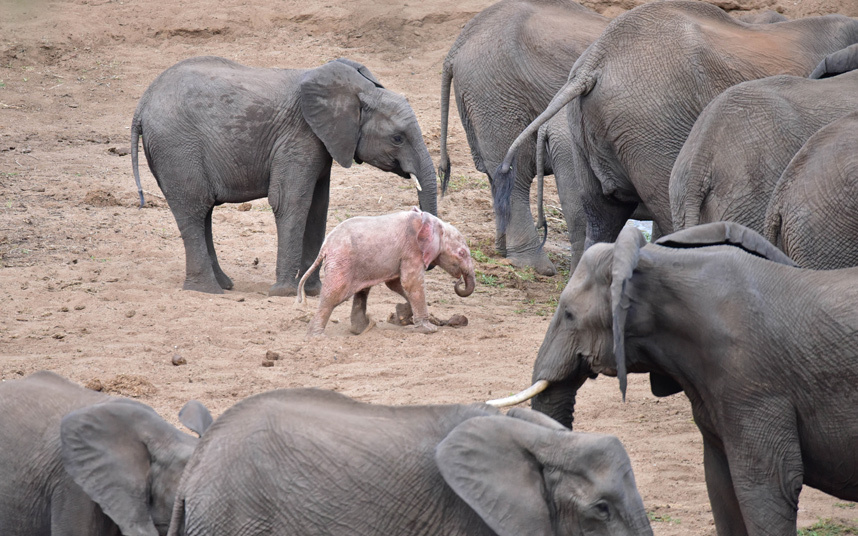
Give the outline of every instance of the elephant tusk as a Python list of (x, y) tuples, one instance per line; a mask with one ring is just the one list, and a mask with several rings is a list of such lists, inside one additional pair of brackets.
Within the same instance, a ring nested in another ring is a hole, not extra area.
[(417, 178), (417, 177), (413, 176), (411, 177), (415, 184), (416, 188), (418, 192), (422, 192), (422, 188)]
[(518, 404), (532, 398), (546, 389), (550, 383), (546, 380), (539, 380), (530, 387), (514, 395), (505, 398), (490, 400), (485, 403), (495, 407), (506, 407)]

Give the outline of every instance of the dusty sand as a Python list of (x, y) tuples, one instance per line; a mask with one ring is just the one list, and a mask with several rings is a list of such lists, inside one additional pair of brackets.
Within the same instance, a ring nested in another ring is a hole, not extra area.
[[(191, 397), (201, 400), (217, 415), (245, 396), (276, 388), (310, 386), (333, 389), (364, 401), (391, 404), (472, 402), (505, 395), (530, 383), (531, 366), (569, 271), (556, 211), (548, 245), (563, 271), (551, 279), (512, 269), (493, 253), (493, 220), (487, 179), (475, 170), (457, 115), (451, 116), (452, 190), (439, 204), (439, 213), (471, 239), (471, 249), (489, 257), (477, 265), (485, 281), (469, 299), (455, 296), (450, 278), (439, 270), (428, 273), (429, 312), (442, 319), (464, 313), (470, 325), (426, 336), (384, 322), (400, 299), (383, 287), (371, 291), (369, 309), (379, 326), (359, 338), (348, 334), (348, 304), (336, 309), (325, 340), (305, 342), (308, 310), (286, 298), (269, 298), (265, 293), (274, 280), (275, 225), (266, 199), (254, 201), (249, 211), (227, 204), (214, 211), (214, 234), (222, 266), (235, 282), (235, 289), (219, 297), (183, 291), (184, 254), (177, 227), (148, 169), (142, 168), (147, 207), (138, 210), (128, 151), (130, 121), (138, 98), (157, 74), (183, 58), (211, 53), (259, 67), (313, 67), (342, 55), (365, 63), (387, 87), (408, 96), (435, 159), (438, 151), (440, 74), (442, 59), (465, 22), (492, 2), (485, 0), (414, 0), (410, 3), (312, 0), (191, 0), (180, 2), (89, 0), (47, 1), (1, 0), (0, 15), (0, 379), (7, 381), (47, 368), (79, 382), (141, 399), (174, 423), (180, 406)], [(575, 429), (616, 434), (624, 442), (633, 462), (638, 484), (657, 535), (715, 535), (703, 477), (701, 442), (685, 396), (654, 399), (644, 376), (634, 375), (625, 405), (613, 377), (589, 382), (579, 394)], [(365, 165), (334, 169), (328, 229), (349, 216), (393, 212), (417, 203), (411, 184)], [(858, 17), (858, 3), (853, 0), (721, 0), (722, 8), (775, 8), (793, 17), (833, 11)], [(856, 521), (858, 507), (806, 488), (801, 497), (799, 523), (804, 527), (822, 518)], [(641, 2), (623, 0), (588, 4), (612, 17)], [(548, 185), (549, 206), (560, 206), (552, 185)], [(183, 367), (170, 364), (177, 353), (188, 362)], [(270, 351), (280, 357), (263, 366)]]

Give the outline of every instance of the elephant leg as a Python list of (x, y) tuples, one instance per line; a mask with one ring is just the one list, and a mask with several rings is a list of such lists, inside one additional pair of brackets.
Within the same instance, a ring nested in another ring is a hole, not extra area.
[(406, 318), (411, 317), (413, 320), (413, 311), (407, 297), (406, 293), (402, 287), (400, 279), (395, 279), (385, 283), (389, 289), (406, 299), (406, 302), (403, 304), (404, 308), (397, 304), (397, 310), (396, 314), (401, 318)]
[(325, 282), (331, 281), (321, 289), (319, 306), (316, 313), (309, 323), (307, 337), (314, 337), (322, 335), (334, 308), (347, 300), (351, 297), (351, 293), (346, 283), (346, 278), (336, 276), (329, 271)]
[(732, 445), (726, 445), (728, 458), (735, 491), (749, 536), (770, 536), (795, 533), (799, 496), (803, 482), (804, 469), (793, 409), (788, 403), (778, 405), (762, 402), (759, 410), (755, 404), (753, 414), (734, 429), (732, 437), (736, 439)]
[(735, 493), (729, 465), (724, 452), (704, 436), (704, 460), (705, 478), (716, 529), (719, 536), (747, 536), (748, 533), (743, 520), (739, 503)]
[[(268, 197), (274, 213), (278, 238), (276, 272), (276, 282), (269, 290), (269, 296), (295, 296), (300, 278), (312, 262), (314, 257), (305, 263), (305, 234), (319, 179), (323, 176), (329, 178), (331, 162), (330, 155), (311, 162), (294, 155), (284, 153), (275, 155)], [(320, 283), (314, 282), (310, 287), (310, 281), (319, 281), (318, 271), (306, 285), (307, 294), (317, 294)]]
[(572, 187), (565, 178), (560, 176), (560, 171), (555, 168), (555, 178), (558, 194), (567, 228), (567, 234), (570, 244), (570, 274), (574, 271), (585, 249), (587, 230), (587, 219), (580, 196)]
[(411, 309), (415, 331), (422, 333), (433, 333), (437, 331), (437, 328), (429, 322), (428, 308), (426, 303), (423, 273), (421, 269), (418, 274), (410, 277), (406, 276), (393, 281), (387, 282), (387, 287), (405, 297)]
[(366, 311), (368, 295), (370, 291), (370, 286), (357, 292), (354, 296), (350, 320), (351, 320), (351, 328), (350, 330), (352, 334), (359, 335), (369, 330), (375, 325), (373, 321), (368, 318)]
[(532, 267), (537, 273), (547, 276), (552, 276), (556, 273), (556, 269), (541, 246), (541, 241), (535, 227), (530, 205), (530, 186), (532, 182), (532, 177), (528, 178), (517, 176), (510, 201), (510, 219), (505, 238), (506, 256), (514, 266), (523, 267)]
[(624, 203), (607, 197), (600, 193), (582, 194), (582, 202), (587, 220), (587, 227), (585, 249), (596, 243), (603, 242), (614, 242), (636, 207), (636, 203)]
[[(330, 189), (330, 166), (324, 170), (316, 183), (309, 212), (306, 223), (302, 250), (301, 275), (310, 267), (318, 255), (325, 238)], [(314, 296), (318, 295), (321, 289), (320, 270), (316, 270), (305, 283), (305, 291), (307, 295)]]
[(233, 289), (233, 282), (222, 270), (219, 265), (216, 252), (213, 241), (212, 228), (212, 220), (213, 206), (208, 212), (205, 219), (205, 235), (207, 248), (215, 278), (222, 289), (229, 290)]
[(214, 264), (210, 255), (207, 240), (206, 222), (210, 219), (213, 206), (200, 208), (182, 213), (173, 212), (184, 244), (186, 259), (186, 278), (183, 285), (183, 289), (215, 294), (223, 294), (223, 289), (217, 279), (213, 268)]

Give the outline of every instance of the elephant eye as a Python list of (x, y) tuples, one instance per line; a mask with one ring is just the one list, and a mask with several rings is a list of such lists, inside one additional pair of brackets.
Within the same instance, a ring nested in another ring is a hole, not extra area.
[(398, 134), (394, 134), (392, 137), (392, 142), (397, 145), (401, 145), (404, 141), (404, 137), (402, 135)]
[(570, 322), (574, 320), (574, 316), (572, 312), (567, 309), (568, 310), (564, 310), (564, 316), (566, 320)]
[(611, 512), (610, 507), (607, 502), (601, 501), (593, 505), (593, 509), (597, 517), (602, 520), (606, 521), (610, 520), (611, 516)]

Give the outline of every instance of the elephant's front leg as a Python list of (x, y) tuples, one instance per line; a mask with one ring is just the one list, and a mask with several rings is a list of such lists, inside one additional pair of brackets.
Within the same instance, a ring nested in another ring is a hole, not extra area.
[(433, 333), (437, 331), (437, 328), (429, 322), (428, 308), (426, 302), (424, 284), (424, 272), (421, 266), (417, 268), (404, 266), (399, 279), (387, 282), (387, 287), (405, 297), (413, 314), (414, 330), (423, 333)]
[(362, 334), (371, 329), (375, 326), (375, 322), (368, 318), (366, 311), (368, 296), (370, 288), (366, 288), (359, 291), (354, 295), (351, 316), (351, 326), (350, 330), (352, 334), (358, 335)]
[(723, 451), (714, 444), (714, 440), (707, 439), (704, 432), (704, 460), (705, 478), (716, 529), (719, 536), (747, 536), (748, 533), (743, 520), (739, 503), (735, 494), (728, 461)]
[[(299, 279), (312, 263), (319, 251), (324, 238), (328, 201), (331, 161), (328, 155), (327, 161), (307, 162), (289, 162), (274, 166), (269, 191), (269, 200), (274, 212), (278, 238), (276, 272), (276, 282), (269, 290), (270, 296), (296, 296)], [(318, 295), (321, 287), (318, 270), (304, 283), (307, 295)]]

